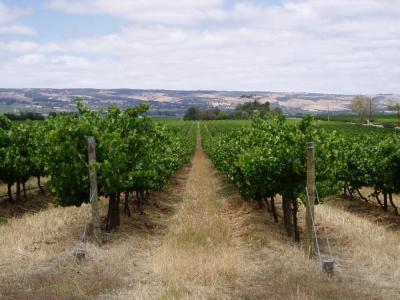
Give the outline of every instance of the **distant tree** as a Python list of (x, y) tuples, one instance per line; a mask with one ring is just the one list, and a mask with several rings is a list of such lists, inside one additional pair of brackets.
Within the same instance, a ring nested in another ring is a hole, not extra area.
[(78, 112), (68, 112), (64, 111), (66, 112), (51, 112), (47, 115), (50, 117), (56, 117), (57, 115), (64, 116), (78, 117)]
[(5, 115), (8, 119), (13, 120), (44, 120), (45, 118), (42, 114), (35, 112), (22, 112), (17, 114), (13, 113), (6, 113)]
[(360, 124), (363, 120), (366, 115), (369, 114), (369, 119), (371, 120), (372, 113), (375, 111), (376, 107), (374, 100), (372, 98), (361, 95), (356, 95), (353, 99), (350, 106), (351, 110), (359, 116)]
[(271, 111), (269, 102), (261, 103), (256, 100), (252, 101), (246, 102), (245, 103), (237, 105), (235, 109), (235, 115), (236, 117), (243, 118), (244, 116), (249, 117), (253, 116), (254, 111), (258, 111), (259, 112), (261, 116), (263, 116)]
[(218, 113), (219, 115), (219, 110), (204, 109), (206, 110), (201, 110), (199, 113), (199, 119), (202, 120), (213, 120), (217, 119)]
[(397, 124), (400, 125), (400, 103), (394, 103), (396, 104), (389, 105), (388, 108), (391, 111), (395, 111), (397, 116)]
[(243, 95), (240, 96), (240, 98), (253, 99), (257, 96), (252, 94), (248, 95), (243, 94)]
[[(256, 111), (262, 117), (270, 113), (274, 113), (281, 114), (281, 111), (279, 107), (272, 108), (269, 102), (261, 103), (256, 100), (252, 100), (236, 106), (235, 110), (227, 112), (228, 111), (222, 111), (217, 108), (207, 109), (199, 109), (192, 107), (188, 108), (185, 113), (183, 117), (184, 120), (212, 120), (235, 119), (247, 119), (251, 118)], [(247, 98), (254, 99), (252, 95), (248, 96), (241, 96), (241, 98)]]
[(198, 120), (199, 118), (199, 110), (194, 107), (191, 107), (187, 109), (183, 117), (184, 120)]

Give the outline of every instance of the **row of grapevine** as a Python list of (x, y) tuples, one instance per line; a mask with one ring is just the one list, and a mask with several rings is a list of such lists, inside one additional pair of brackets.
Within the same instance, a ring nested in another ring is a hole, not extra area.
[(289, 235), (293, 235), (298, 242), (299, 232), (297, 226), (297, 214), (298, 206), (305, 198), (306, 174), (306, 142), (314, 141), (317, 149), (316, 154), (317, 186), (321, 196), (340, 192), (345, 190), (353, 194), (362, 187), (369, 186), (373, 187), (375, 191), (374, 196), (384, 195), (384, 199), (392, 200), (392, 194), (400, 192), (400, 138), (398, 134), (394, 133), (384, 135), (374, 134), (363, 134), (351, 139), (334, 131), (328, 131), (318, 127), (310, 115), (297, 123), (287, 123), (283, 117), (262, 119), (256, 116), (250, 124), (239, 129), (230, 130), (222, 130), (210, 135), (207, 123), (202, 125), (202, 132), (204, 148), (216, 167), (227, 174), (228, 179), (237, 186), (244, 198), (256, 201), (260, 204), (266, 202), (277, 222), (278, 218), (274, 202), (277, 195), (282, 195), (282, 202), (284, 223)]
[(8, 185), (8, 196), (11, 203), (13, 199), (11, 191), (11, 187), (15, 182), (17, 185), (17, 200), (20, 200), (21, 194), (21, 186), (22, 184), (25, 200), (26, 196), (25, 182), (31, 177), (38, 177), (38, 186), (42, 189), (40, 182), (40, 177), (44, 175), (44, 157), (46, 150), (44, 144), (45, 128), (38, 122), (15, 123), (0, 114), (0, 181)]
[[(55, 197), (56, 205), (78, 205), (89, 200), (89, 178), (87, 156), (87, 136), (94, 136), (97, 144), (97, 162), (95, 166), (98, 176), (98, 195), (110, 198), (107, 222), (107, 231), (119, 224), (120, 195), (124, 192), (127, 198), (132, 191), (136, 193), (138, 205), (147, 200), (150, 191), (163, 188), (168, 182), (171, 175), (183, 164), (189, 161), (194, 148), (195, 142), (191, 135), (177, 133), (145, 115), (148, 106), (142, 105), (122, 111), (115, 107), (109, 107), (108, 112), (94, 112), (78, 101), (78, 114), (61, 115), (39, 122), (11, 123), (1, 116), (0, 145), (0, 180), (9, 185), (16, 183), (24, 183), (32, 176), (50, 176), (48, 185)], [(125, 209), (129, 212), (128, 202), (125, 200)]]
[[(334, 142), (333, 146), (338, 152), (332, 163), (335, 168), (333, 179), (340, 183), (340, 187), (344, 194), (348, 194), (351, 198), (355, 194), (362, 199), (368, 202), (368, 198), (373, 197), (385, 211), (388, 211), (388, 201), (393, 208), (396, 215), (398, 215), (398, 210), (393, 200), (393, 194), (400, 193), (400, 135), (395, 132), (382, 134), (375, 132), (376, 133), (361, 134), (351, 138), (344, 136)], [(361, 193), (360, 189), (364, 187), (369, 187), (373, 188), (373, 192), (367, 197)], [(329, 157), (326, 159), (333, 159)]]

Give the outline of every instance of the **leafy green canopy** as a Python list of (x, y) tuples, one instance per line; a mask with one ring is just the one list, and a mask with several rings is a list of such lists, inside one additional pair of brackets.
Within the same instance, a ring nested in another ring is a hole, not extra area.
[(374, 187), (377, 193), (400, 193), (400, 138), (398, 133), (394, 133), (382, 135), (378, 132), (363, 133), (351, 138), (334, 131), (327, 131), (318, 127), (310, 116), (306, 117), (298, 124), (287, 124), (283, 118), (277, 117), (272, 117), (265, 119), (255, 116), (250, 125), (234, 130), (223, 130), (219, 133), (214, 133), (212, 137), (206, 134), (203, 135), (205, 148), (216, 167), (226, 173), (229, 179), (237, 186), (244, 197), (253, 200), (261, 199), (279, 194), (283, 195), (288, 194), (304, 198), (306, 174), (306, 143), (312, 141), (316, 143), (316, 155), (317, 185), (321, 194), (329, 194), (338, 192), (346, 187), (354, 191), (364, 186)]
[(89, 199), (89, 185), (87, 155), (87, 136), (93, 135), (97, 143), (97, 163), (90, 167), (97, 168), (98, 178), (99, 194), (106, 196), (123, 191), (139, 191), (159, 189), (166, 185), (170, 176), (184, 163), (188, 161), (193, 150), (193, 143), (188, 142), (185, 136), (174, 135), (164, 126), (156, 123), (144, 113), (148, 110), (148, 105), (142, 105), (122, 111), (115, 107), (110, 107), (107, 114), (94, 112), (79, 103), (79, 118), (68, 116), (58, 116), (50, 121), (52, 129), (49, 134), (49, 152), (48, 171), (52, 178), (50, 184), (62, 205), (78, 204)]
[(78, 114), (57, 115), (42, 122), (32, 122), (12, 123), (5, 117), (0, 115), (0, 180), (7, 183), (24, 182), (31, 176), (50, 176), (49, 186), (56, 197), (56, 203), (60, 205), (78, 205), (89, 200), (89, 169), (87, 153), (87, 136), (94, 136), (97, 144), (96, 152), (97, 156), (97, 163), (90, 167), (95, 168), (98, 173), (98, 181), (99, 195), (107, 196), (123, 191), (138, 191), (160, 189), (166, 185), (170, 176), (184, 163), (188, 162), (194, 149), (194, 136), (189, 137), (186, 133), (177, 134), (166, 127), (155, 122), (144, 113), (149, 109), (147, 105), (142, 105), (122, 111), (115, 107), (110, 107), (107, 113), (101, 112), (94, 112), (78, 101)]

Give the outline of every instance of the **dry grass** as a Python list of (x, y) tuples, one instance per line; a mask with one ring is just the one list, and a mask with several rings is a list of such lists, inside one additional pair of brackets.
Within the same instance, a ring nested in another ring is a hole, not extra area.
[[(0, 278), (0, 295), (18, 299), (34, 299), (34, 297), (42, 298), (59, 296), (70, 297), (74, 296), (83, 297), (90, 294), (94, 294), (109, 286), (108, 282), (114, 285), (113, 274), (109, 273), (115, 268), (109, 268), (111, 263), (109, 259), (110, 253), (105, 249), (100, 250), (87, 244), (87, 261), (83, 264), (78, 264), (73, 254), (74, 249), (78, 244), (78, 239), (82, 231), (89, 210), (86, 204), (79, 208), (74, 207), (64, 208), (52, 208), (33, 215), (26, 215), (22, 218), (10, 220), (7, 224), (0, 226), (0, 255), (1, 259)], [(97, 279), (94, 283), (88, 284), (92, 279)], [(104, 261), (108, 263), (103, 265)]]
[[(361, 217), (346, 211), (339, 206), (325, 205), (317, 207), (316, 212), (319, 220), (327, 227), (332, 240), (333, 251), (336, 255), (337, 262), (341, 273), (344, 278), (356, 280), (365, 286), (369, 286), (376, 290), (382, 298), (398, 299), (400, 292), (400, 237), (399, 232), (390, 230), (385, 227), (372, 222), (367, 217)], [(344, 205), (349, 201), (342, 200)]]
[[(80, 207), (56, 208), (52, 207), (33, 214), (29, 212), (18, 218), (7, 218), (7, 222), (0, 225), (0, 299), (85, 299), (119, 297), (131, 299), (154, 299), (161, 294), (161, 281), (155, 276), (152, 266), (149, 262), (165, 233), (166, 223), (173, 211), (182, 189), (188, 172), (188, 167), (184, 166), (172, 179), (172, 187), (167, 191), (156, 192), (152, 194), (153, 201), (157, 202), (157, 206), (151, 205), (144, 207), (144, 215), (134, 211), (131, 218), (121, 214), (121, 226), (113, 234), (102, 233), (104, 246), (100, 249), (89, 244), (81, 244), (79, 240), (86, 223), (90, 218), (90, 208), (87, 204)], [(86, 259), (79, 263), (72, 253), (78, 248), (83, 248), (86, 252)], [(104, 198), (101, 202), (101, 215), (105, 218), (107, 202)], [(123, 296), (126, 290), (130, 296)]]
[[(76, 240), (77, 228), (83, 228), (83, 222), (85, 213), (89, 213), (87, 205), (85, 205), (81, 208), (72, 207), (66, 208), (54, 208), (32, 215), (28, 215), (22, 218), (16, 218), (12, 219), (6, 224), (0, 227), (0, 256), (5, 264), (16, 272), (21, 268), (25, 270), (30, 268), (39, 262), (47, 260), (59, 254), (60, 250), (72, 239)], [(3, 266), (0, 274), (4, 276), (8, 270)]]
[[(100, 249), (89, 244), (81, 244), (78, 239), (82, 234), (85, 222), (89, 219), (90, 208), (87, 204), (81, 207), (51, 208), (35, 214), (26, 214), (19, 218), (8, 219), (7, 223), (0, 226), (0, 299), (85, 299), (100, 298), (109, 299), (108, 294), (117, 290), (122, 293), (124, 289), (132, 289), (137, 291), (135, 299), (148, 299), (157, 292), (157, 285), (159, 281), (154, 278), (152, 269), (148, 263), (149, 257), (154, 254), (149, 250), (156, 249), (160, 242), (164, 229), (162, 222), (166, 220), (171, 213), (171, 206), (176, 199), (175, 195), (180, 190), (179, 178), (174, 178), (174, 187), (171, 191), (154, 193), (153, 197), (157, 197), (159, 208), (152, 206), (145, 207), (143, 216), (136, 213), (130, 218), (122, 215), (120, 228), (112, 234), (103, 233), (104, 246)], [(86, 259), (82, 262), (78, 262), (72, 253), (78, 248), (83, 248), (86, 252)], [(105, 215), (107, 201), (102, 201), (102, 215)]]
[(218, 183), (210, 162), (205, 156), (203, 152), (199, 150), (193, 160), (193, 167), (190, 173), (183, 196), (183, 200), (177, 212), (170, 222), (170, 229), (154, 258), (154, 268), (165, 284), (166, 289), (174, 292), (174, 298), (198, 299), (202, 298), (213, 299), (222, 298), (229, 293), (229, 288), (236, 284), (237, 270), (240, 265), (241, 250), (235, 242), (229, 220), (222, 210), (225, 200), (217, 195)]
[(242, 201), (232, 188), (230, 203), (227, 213), (230, 217), (232, 226), (235, 232), (235, 238), (239, 239), (245, 247), (245, 254), (241, 261), (238, 273), (236, 292), (236, 299), (368, 299), (375, 296), (373, 289), (362, 289), (358, 283), (353, 280), (346, 279), (339, 274), (330, 279), (322, 272), (317, 261), (305, 259), (302, 249), (288, 238), (281, 224), (276, 224), (266, 210), (259, 210), (253, 205)]

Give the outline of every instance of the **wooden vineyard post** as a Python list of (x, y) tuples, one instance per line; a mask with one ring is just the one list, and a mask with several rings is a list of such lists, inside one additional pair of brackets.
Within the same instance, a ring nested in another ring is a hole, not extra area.
[(99, 209), (98, 202), (97, 179), (97, 173), (95, 169), (90, 166), (96, 162), (96, 145), (95, 140), (93, 136), (88, 136), (88, 157), (89, 165), (90, 187), (90, 201), (92, 209), (93, 230), (95, 239), (98, 246), (101, 246), (100, 219)]
[(313, 227), (314, 213), (315, 191), (315, 146), (313, 142), (309, 142), (307, 145), (307, 190), (306, 205), (305, 228), (305, 254), (308, 258), (312, 258), (314, 255), (314, 239), (313, 232), (314, 228)]

